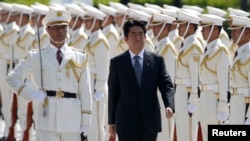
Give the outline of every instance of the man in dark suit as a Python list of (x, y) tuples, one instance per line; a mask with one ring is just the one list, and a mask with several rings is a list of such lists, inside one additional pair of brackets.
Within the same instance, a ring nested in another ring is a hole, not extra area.
[[(161, 132), (161, 121), (160, 108), (159, 100), (157, 96), (157, 90), (161, 91), (161, 96), (165, 106), (167, 119), (173, 117), (174, 105), (174, 90), (172, 81), (166, 70), (163, 58), (151, 52), (146, 51), (143, 47), (146, 37), (146, 30), (144, 24), (139, 21), (133, 20), (128, 20), (124, 25), (123, 29), (124, 33), (124, 39), (127, 43), (129, 47), (129, 50), (111, 59), (108, 81), (109, 96), (108, 97), (108, 113), (109, 133), (113, 138), (117, 132), (119, 141), (156, 141), (158, 132)], [(141, 72), (136, 69), (138, 62), (141, 68)], [(136, 56), (140, 59), (135, 59), (134, 56)]]

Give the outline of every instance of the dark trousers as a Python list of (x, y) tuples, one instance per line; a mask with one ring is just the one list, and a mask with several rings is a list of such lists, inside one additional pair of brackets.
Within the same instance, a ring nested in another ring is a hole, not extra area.
[(118, 140), (121, 141), (156, 141), (157, 139), (157, 134), (159, 133), (150, 133), (146, 132), (144, 127), (143, 120), (141, 114), (140, 115), (138, 120), (138, 124), (137, 126), (138, 130), (136, 131), (139, 131), (134, 134), (119, 134), (118, 132)]

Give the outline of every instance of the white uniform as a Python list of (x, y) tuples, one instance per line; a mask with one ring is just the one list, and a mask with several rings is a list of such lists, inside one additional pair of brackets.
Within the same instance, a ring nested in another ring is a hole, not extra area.
[[(203, 52), (201, 43), (200, 42), (197, 38), (197, 34), (193, 34), (184, 39), (183, 46), (179, 51), (179, 53), (177, 61), (176, 79), (175, 81), (176, 85), (175, 102), (175, 109), (176, 129), (178, 141), (185, 141), (190, 140), (190, 132), (192, 135), (192, 141), (197, 141), (198, 123), (197, 117), (198, 115), (198, 110), (194, 113), (192, 115), (192, 121), (191, 123), (190, 120), (187, 107), (189, 102), (198, 106), (198, 95), (197, 91), (198, 85), (198, 74), (199, 64), (200, 58)], [(188, 99), (188, 93), (190, 93), (190, 97)], [(188, 124), (192, 123), (192, 127)]]
[[(31, 47), (31, 42), (30, 42), (33, 38), (35, 34), (35, 32), (31, 26), (29, 25), (31, 24), (27, 24), (22, 27), (21, 27), (18, 35), (14, 37), (18, 37), (15, 39), (14, 40), (13, 49), (12, 53), (14, 53), (14, 58), (18, 60), (20, 60), (24, 58), (28, 53), (28, 52)], [(18, 117), (21, 128), (21, 137), (27, 127), (27, 110), (28, 102), (23, 98), (19, 96), (17, 97), (18, 103)], [(28, 81), (29, 77), (27, 78), (26, 79), (26, 83), (30, 83), (32, 81)], [(30, 135), (29, 137), (31, 141), (32, 139), (32, 135)], [(30, 131), (32, 131), (31, 129)]]
[[(250, 80), (250, 73), (249, 69), (250, 63), (250, 43), (248, 42), (241, 46), (237, 49), (237, 53), (238, 55), (234, 58), (231, 69), (231, 79), (230, 84), (232, 89), (232, 93), (230, 103), (230, 107), (229, 124), (244, 124), (245, 120), (245, 117), (250, 118), (250, 110), (249, 106), (247, 107), (246, 107), (246, 103), (250, 96), (249, 94)], [(248, 108), (247, 113), (245, 108)]]
[(86, 33), (85, 34), (84, 30), (82, 25), (81, 27), (73, 31), (72, 31), (70, 40), (69, 41), (69, 46), (73, 46), (74, 47), (81, 50), (84, 50), (85, 47), (87, 42), (88, 37)]
[(104, 27), (102, 31), (103, 31), (103, 33), (107, 39), (109, 43), (110, 47), (110, 58), (114, 57), (116, 55), (115, 51), (117, 47), (117, 44), (119, 37), (118, 31), (116, 29), (113, 24), (109, 24), (111, 25)]
[[(166, 69), (170, 76), (172, 81), (175, 80), (176, 66), (176, 62), (178, 54), (177, 53), (176, 49), (173, 44), (169, 39), (170, 38), (166, 37), (162, 39), (159, 42), (155, 52), (163, 57), (165, 62)], [(172, 118), (167, 119), (165, 113), (166, 113), (163, 102), (161, 100), (160, 103), (161, 109), (162, 127), (162, 132), (158, 134), (158, 136), (157, 140), (160, 141), (173, 141), (174, 122), (174, 117)], [(158, 93), (159, 95), (157, 96), (160, 96), (160, 93)]]
[(31, 49), (38, 49), (39, 47), (39, 41), (40, 43), (40, 47), (43, 48), (43, 47), (48, 45), (50, 41), (49, 35), (48, 35), (46, 31), (45, 26), (41, 26), (39, 29), (39, 39), (38, 41), (38, 37), (37, 33), (38, 35), (37, 29), (35, 29), (36, 33), (33, 37), (34, 37), (33, 42), (32, 40), (32, 44), (31, 48), (32, 47)]
[[(49, 138), (46, 134), (46, 132), (52, 132), (56, 134), (68, 133), (65, 135), (72, 137), (72, 140), (80, 141), (80, 129), (82, 125), (90, 125), (91, 119), (91, 108), (92, 106), (90, 85), (89, 70), (87, 63), (87, 57), (85, 53), (81, 52), (69, 47), (65, 43), (60, 49), (64, 55), (60, 66), (56, 58), (56, 53), (57, 49), (50, 44), (41, 50), (42, 59), (40, 63), (40, 54), (39, 50), (31, 50), (28, 55), (25, 59), (21, 61), (19, 65), (12, 71), (8, 74), (7, 81), (12, 90), (30, 102), (33, 93), (38, 91), (40, 88), (44, 88), (47, 92), (52, 91), (57, 92), (72, 93), (67, 95), (75, 96), (75, 98), (60, 97), (54, 96), (48, 96), (47, 116), (43, 116), (44, 109), (41, 102), (34, 110), (36, 110), (37, 114), (35, 121), (35, 125), (38, 132), (38, 136), (41, 141), (46, 140), (54, 140)], [(29, 75), (31, 75), (33, 81), (36, 87), (35, 89), (24, 83), (23, 79)], [(42, 61), (42, 70), (40, 64)], [(42, 78), (40, 77), (42, 72)], [(39, 133), (43, 133), (42, 135)]]
[[(11, 108), (12, 106), (13, 94), (11, 94), (11, 92), (6, 82), (7, 71), (10, 70), (10, 67), (13, 67), (11, 61), (11, 55), (10, 51), (11, 49), (11, 45), (14, 34), (16, 35), (19, 30), (20, 30), (18, 26), (17, 26), (15, 22), (13, 22), (6, 25), (5, 24), (4, 31), (4, 32), (1, 37), (1, 44), (0, 55), (1, 53), (0, 64), (1, 67), (0, 72), (0, 81), (2, 101), (2, 110), (4, 117), (5, 123), (4, 136), (7, 137), (9, 133), (9, 127), (11, 126), (12, 120), (11, 122), (12, 116), (11, 112), (12, 112)], [(9, 65), (9, 68), (7, 68), (7, 65)]]
[(109, 49), (110, 47), (108, 42), (106, 38), (100, 29), (91, 34), (89, 37), (88, 43), (86, 49), (87, 55), (88, 53), (89, 62), (91, 77), (91, 83), (92, 93), (94, 96), (95, 92), (100, 92), (104, 94), (104, 98), (103, 99), (99, 101), (95, 101), (94, 97), (93, 100), (93, 109), (92, 126), (90, 127), (90, 131), (88, 137), (89, 140), (94, 141), (104, 141), (105, 137), (105, 131), (104, 129), (105, 125), (105, 121), (104, 121), (107, 107), (106, 102), (105, 103), (107, 96), (107, 82), (109, 66)]
[(208, 136), (208, 130), (207, 128), (209, 124), (218, 124), (218, 121), (217, 116), (218, 112), (229, 112), (227, 94), (229, 86), (228, 87), (229, 72), (229, 68), (231, 61), (229, 52), (226, 46), (222, 43), (220, 39), (218, 39), (211, 42), (207, 45), (207, 50), (202, 57), (200, 67), (200, 75), (201, 91), (200, 100), (199, 115), (198, 117), (201, 124), (203, 139), (203, 141), (207, 141), (208, 139), (207, 134)]

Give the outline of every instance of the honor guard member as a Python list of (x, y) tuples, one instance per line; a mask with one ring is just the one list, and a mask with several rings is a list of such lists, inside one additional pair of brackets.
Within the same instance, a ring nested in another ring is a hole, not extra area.
[(250, 36), (250, 19), (245, 17), (236, 16), (232, 16), (232, 24), (229, 28), (231, 31), (231, 36), (233, 41), (238, 47), (235, 53), (231, 69), (231, 77), (230, 81), (231, 89), (230, 112), (229, 119), (229, 124), (244, 124), (244, 123), (248, 125), (250, 124), (250, 110), (249, 105), (250, 97), (249, 93), (250, 79), (249, 66), (250, 68), (250, 44), (249, 40)]
[(106, 37), (109, 43), (110, 47), (110, 58), (114, 57), (116, 55), (115, 51), (116, 52), (117, 45), (119, 38), (119, 34), (113, 23), (114, 21), (114, 16), (116, 15), (117, 11), (116, 9), (110, 6), (107, 6), (99, 3), (98, 6), (100, 11), (101, 11), (106, 14), (106, 15), (102, 23), (102, 29), (103, 33)]
[(93, 114), (92, 119), (93, 123), (91, 127), (90, 128), (90, 132), (88, 138), (89, 140), (94, 141), (104, 141), (105, 139), (105, 119), (107, 111), (106, 98), (107, 100), (107, 80), (109, 68), (109, 49), (110, 47), (107, 39), (103, 33), (101, 29), (102, 23), (106, 15), (95, 7), (85, 6), (83, 7), (86, 12), (86, 15), (84, 21), (87, 32), (90, 33), (88, 41), (86, 48), (86, 51), (88, 55), (90, 68), (91, 78), (91, 83), (93, 102)]
[[(177, 51), (173, 43), (170, 41), (169, 36), (168, 37), (173, 21), (175, 21), (175, 18), (166, 15), (155, 13), (153, 16), (152, 20), (152, 24), (149, 26), (152, 26), (154, 32), (154, 36), (157, 38), (158, 42), (155, 52), (157, 54), (163, 57), (165, 63), (166, 69), (170, 76), (171, 80), (175, 80), (175, 74), (176, 70), (175, 65), (176, 67), (177, 54), (178, 56)], [(166, 119), (165, 110), (164, 105), (162, 101), (160, 101), (161, 110), (162, 126), (162, 132), (158, 134), (158, 141), (167, 141), (165, 140), (173, 141), (174, 127), (174, 117)], [(160, 93), (158, 91), (158, 97), (160, 97)]]
[(211, 14), (200, 14), (201, 21), (202, 33), (204, 39), (207, 43), (204, 53), (201, 59), (199, 76), (200, 80), (200, 90), (201, 88), (199, 111), (199, 116), (198, 116), (201, 126), (202, 131), (203, 141), (208, 141), (208, 130), (207, 128), (209, 124), (224, 124), (228, 120), (229, 112), (228, 92), (229, 90), (229, 70), (231, 62), (231, 58), (228, 49), (222, 42), (220, 37), (223, 26), (223, 22), (225, 19), (219, 16)]
[(114, 20), (115, 26), (119, 34), (119, 35), (123, 34), (123, 29), (122, 29), (124, 24), (127, 20), (128, 16), (128, 7), (125, 5), (117, 2), (109, 1), (109, 5), (117, 10), (116, 17), (115, 15)]
[(7, 138), (8, 141), (11, 140), (9, 141), (15, 140), (15, 126), (17, 119), (17, 99), (16, 95), (13, 95), (6, 81), (6, 77), (8, 72), (14, 68), (14, 57), (11, 51), (12, 49), (12, 45), (15, 43), (11, 40), (13, 40), (14, 36), (16, 36), (20, 29), (16, 22), (19, 17), (17, 17), (18, 13), (14, 11), (16, 9), (13, 9), (13, 5), (8, 3), (0, 3), (0, 7), (4, 10), (8, 11), (7, 15), (3, 16), (2, 19), (3, 17), (5, 21), (4, 28), (4, 32), (1, 36), (1, 40), (0, 44), (1, 48), (0, 51), (2, 55), (1, 60), (1, 67), (0, 78), (1, 82), (0, 83), (1, 87), (2, 101), (2, 111), (4, 116), (5, 124), (4, 135), (3, 140)]
[(183, 39), (183, 45), (179, 51), (178, 54), (176, 70), (176, 80), (175, 78), (176, 88), (175, 99), (176, 107), (175, 116), (177, 137), (178, 141), (197, 141), (198, 122), (197, 118), (198, 114), (198, 107), (199, 103), (198, 90), (198, 80), (199, 64), (200, 58), (203, 52), (202, 46), (198, 38), (199, 38), (197, 32), (200, 19), (198, 16), (192, 14), (187, 12), (179, 11), (178, 14), (178, 18), (177, 22), (179, 25), (179, 34)]
[(81, 50), (84, 50), (85, 47), (87, 42), (88, 37), (84, 30), (83, 21), (83, 19), (86, 13), (81, 7), (75, 4), (67, 4), (69, 5), (65, 5), (65, 6), (67, 10), (71, 15), (71, 20), (69, 24), (70, 32), (70, 36), (69, 45)]
[[(243, 10), (239, 9), (237, 9), (229, 7), (227, 10), (228, 11), (228, 15), (229, 19), (228, 18), (229, 25), (230, 27), (232, 23), (232, 19), (231, 16), (234, 16), (247, 17), (250, 15), (250, 13), (247, 12)], [(231, 57), (234, 57), (235, 52), (238, 47), (238, 45), (234, 42), (233, 41), (235, 40), (232, 40), (232, 43), (230, 47), (229, 48), (230, 54), (231, 52)]]
[[(15, 69), (8, 74), (7, 81), (9, 85), (16, 94), (24, 98), (28, 101), (39, 102), (39, 104), (36, 108), (37, 115), (35, 120), (35, 124), (37, 133), (37, 137), (39, 141), (80, 141), (80, 132), (82, 132), (86, 135), (91, 123), (91, 110), (92, 106), (88, 63), (87, 56), (84, 52), (80, 51), (68, 46), (65, 42), (67, 34), (68, 25), (71, 19), (70, 14), (64, 10), (52, 10), (44, 18), (42, 22), (46, 29), (50, 37), (50, 44), (43, 48), (39, 48), (39, 50), (31, 50)], [(30, 74), (36, 87), (37, 88), (32, 88), (31, 86), (24, 83), (24, 78)]]
[[(33, 11), (34, 10), (30, 7), (25, 5), (19, 4), (13, 4), (13, 9), (15, 9), (19, 14), (18, 13), (19, 18), (17, 22), (19, 23), (17, 23), (20, 28), (20, 30), (17, 35), (13, 36), (17, 38), (15, 38), (11, 39), (14, 41), (12, 54), (13, 53), (14, 54), (14, 58), (18, 60), (18, 62), (26, 56), (31, 48), (32, 42), (29, 42), (34, 38), (35, 32), (33, 28), (31, 27), (30, 23), (31, 15)], [(32, 117), (32, 102), (27, 102), (23, 97), (17, 96), (18, 104), (18, 117), (21, 129), (21, 140), (24, 141), (32, 141), (33, 139)], [(31, 83), (31, 81), (29, 77), (25, 79), (26, 84), (27, 83)]]
[(176, 19), (177, 21), (178, 16), (177, 11), (178, 11), (180, 10), (168, 9), (162, 9), (162, 14), (175, 18), (175, 19), (171, 25), (171, 27), (168, 35), (169, 39), (174, 45), (177, 51), (181, 48), (182, 39), (179, 35), (178, 30), (178, 24), (175, 23)]
[[(223, 18), (225, 18), (227, 14), (227, 11), (214, 7), (210, 6), (208, 6), (206, 7), (207, 11), (207, 14), (211, 14), (219, 16)], [(230, 39), (228, 34), (224, 29), (224, 28), (221, 29), (220, 38), (221, 40), (224, 45), (228, 48), (232, 45), (232, 41)]]
[[(36, 33), (33, 39), (31, 49), (37, 49), (40, 47), (38, 46), (43, 47), (49, 44), (50, 41), (49, 36), (46, 31), (45, 26), (42, 25), (42, 21), (45, 16), (46, 16), (49, 11), (49, 10), (48, 6), (38, 5), (31, 5), (31, 6), (33, 9), (34, 14), (36, 19), (35, 24), (33, 28), (36, 32)], [(39, 37), (38, 39), (38, 35), (39, 33)], [(40, 45), (39, 43), (40, 41)]]

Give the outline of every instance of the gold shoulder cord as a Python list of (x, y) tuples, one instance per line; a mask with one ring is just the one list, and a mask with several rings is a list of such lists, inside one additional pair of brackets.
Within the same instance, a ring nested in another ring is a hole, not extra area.
[(98, 41), (91, 46), (89, 43), (87, 46), (88, 52), (92, 55), (94, 56), (95, 55), (93, 51), (98, 45), (99, 44), (102, 42), (104, 42), (105, 46), (107, 49), (108, 50), (109, 50), (109, 46), (108, 42), (105, 42), (107, 41), (103, 39), (99, 39)]
[(75, 68), (83, 68), (83, 70), (86, 65), (88, 58), (87, 54), (86, 57), (83, 63), (81, 64), (78, 63), (71, 59), (69, 62), (69, 65), (73, 72), (78, 82), (80, 81), (80, 76), (81, 74), (78, 76)]
[(178, 57), (178, 54), (176, 50), (176, 49), (173, 48), (173, 45), (172, 47), (169, 43), (163, 50), (161, 55), (162, 55), (168, 51), (170, 48), (176, 57), (177, 55)]
[(243, 73), (241, 69), (239, 69), (249, 64), (250, 62), (250, 58), (248, 58), (248, 60), (241, 64), (239, 61), (237, 64), (236, 64), (238, 68), (240, 75), (246, 80), (248, 80), (248, 75)]

